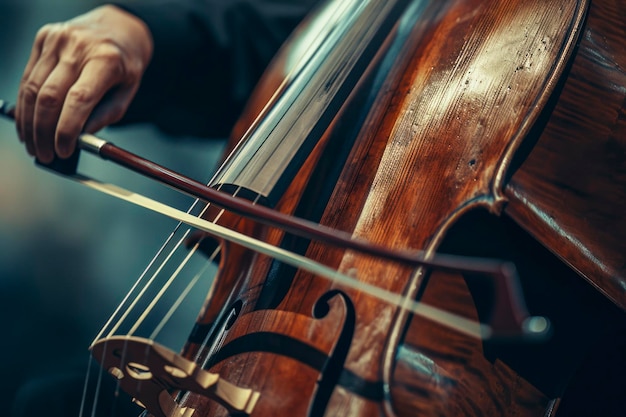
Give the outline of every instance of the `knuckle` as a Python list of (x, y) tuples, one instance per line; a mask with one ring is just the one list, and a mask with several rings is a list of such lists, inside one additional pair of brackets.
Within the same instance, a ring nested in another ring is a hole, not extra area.
[(27, 80), (23, 85), (21, 90), (21, 94), (25, 101), (31, 103), (35, 102), (39, 93), (40, 87), (39, 85), (31, 80)]
[(122, 52), (120, 47), (110, 38), (106, 38), (102, 40), (102, 41), (98, 51), (99, 55), (106, 58), (113, 60), (121, 60), (122, 56)]
[(53, 46), (63, 42), (64, 37), (63, 34), (63, 28), (62, 24), (56, 23), (52, 23), (44, 26), (39, 30), (36, 36), (36, 41), (45, 47), (52, 45)]
[(58, 67), (62, 72), (63, 70), (65, 76), (64, 81), (67, 81), (71, 74), (73, 75), (80, 74), (82, 70), (83, 63), (74, 57), (68, 58), (62, 58), (59, 60)]
[(85, 86), (75, 86), (70, 89), (67, 96), (68, 100), (72, 103), (78, 105), (82, 105), (89, 104), (93, 102), (95, 96), (93, 90)]
[(89, 45), (92, 40), (88, 33), (78, 28), (67, 26), (64, 30), (65, 38), (67, 43), (71, 48), (74, 53), (82, 54), (86, 50), (88, 49)]
[(70, 59), (74, 55), (80, 56), (89, 46), (93, 41), (89, 31), (78, 25), (69, 22), (58, 24), (51, 28), (48, 36), (58, 49), (66, 50), (69, 53), (64, 55), (65, 58)]
[(35, 37), (36, 41), (42, 41), (46, 38), (47, 38), (50, 33), (55, 30), (56, 24), (50, 23), (46, 24), (40, 28), (37, 32)]
[(59, 65), (65, 66), (68, 70), (72, 71), (76, 71), (80, 69), (81, 63), (81, 58), (75, 53), (68, 54), (63, 54), (59, 59)]
[(97, 59), (103, 60), (109, 66), (110, 70), (118, 74), (122, 72), (124, 67), (124, 55), (121, 49), (116, 45), (112, 42), (108, 41), (99, 46), (99, 47), (95, 57)]
[(54, 86), (45, 86), (40, 89), (37, 100), (37, 104), (42, 106), (45, 108), (56, 108), (61, 106), (63, 102), (62, 94), (58, 86)]

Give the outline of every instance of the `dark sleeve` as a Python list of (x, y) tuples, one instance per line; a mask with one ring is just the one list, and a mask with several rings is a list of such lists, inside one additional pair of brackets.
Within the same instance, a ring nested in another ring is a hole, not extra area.
[(155, 46), (152, 60), (144, 76), (141, 86), (122, 123), (151, 122), (169, 134), (209, 137), (226, 137), (236, 120), (255, 84), (273, 56), (289, 34), (318, 0), (175, 0), (158, 2), (154, 0), (130, 1), (115, 4), (136, 15), (146, 22), (153, 36)]

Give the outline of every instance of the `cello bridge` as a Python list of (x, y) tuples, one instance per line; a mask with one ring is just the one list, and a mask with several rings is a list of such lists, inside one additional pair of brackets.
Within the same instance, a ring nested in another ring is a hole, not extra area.
[(192, 408), (178, 406), (171, 393), (177, 391), (185, 391), (197, 394), (218, 402), (234, 415), (249, 415), (253, 410), (261, 394), (248, 388), (241, 388), (224, 380), (217, 374), (206, 371), (197, 364), (150, 340), (131, 336), (115, 336), (99, 340), (91, 346), (92, 355), (118, 382), (120, 388), (133, 397), (135, 403), (146, 409), (153, 417), (192, 417), (196, 411)]

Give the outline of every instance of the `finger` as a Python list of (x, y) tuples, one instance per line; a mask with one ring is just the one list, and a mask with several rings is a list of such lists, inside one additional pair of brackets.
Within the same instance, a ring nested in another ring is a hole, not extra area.
[(44, 25), (38, 32), (33, 43), (30, 54), (29, 59), (25, 67), (23, 74), (23, 79), (27, 79), (35, 65), (38, 61), (42, 53), (43, 48), (50, 33), (53, 25)]
[(69, 89), (76, 81), (79, 74), (78, 63), (62, 59), (52, 71), (42, 86), (39, 92), (34, 111), (33, 121), (34, 127), (34, 142), (37, 159), (44, 163), (49, 163), (54, 159), (55, 135), (57, 124), (65, 98)]
[(35, 156), (34, 131), (33, 127), (35, 106), (40, 89), (58, 62), (55, 55), (43, 53), (34, 66), (28, 78), (21, 84), (18, 95), (19, 121), (19, 131), (22, 139), (26, 144), (27, 150), (31, 155)]
[(84, 131), (90, 133), (94, 133), (107, 126), (119, 121), (125, 114), (137, 90), (138, 86), (134, 85), (125, 85), (114, 90), (111, 94), (107, 94), (99, 104), (95, 108), (84, 127)]
[(121, 66), (117, 61), (111, 61), (107, 59), (94, 59), (87, 62), (76, 82), (69, 90), (60, 115), (56, 133), (55, 148), (57, 154), (62, 158), (68, 158), (74, 151), (78, 136), (82, 132), (87, 120), (104, 95), (114, 87), (119, 84), (123, 73)]
[[(20, 89), (21, 90), (23, 86), (29, 79), (33, 69), (40, 58), (45, 40), (49, 30), (49, 26), (44, 26), (39, 31), (34, 40), (30, 55), (22, 75)], [(23, 136), (21, 130), (21, 125), (23, 110), (22, 104), (19, 98), (19, 93), (15, 109), (15, 116), (16, 126), (20, 140), (23, 141)]]

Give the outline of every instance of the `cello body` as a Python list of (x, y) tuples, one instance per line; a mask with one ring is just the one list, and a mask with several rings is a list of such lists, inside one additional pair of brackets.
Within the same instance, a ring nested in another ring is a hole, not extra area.
[[(285, 46), (261, 82), (233, 135), (232, 152), (210, 185), (387, 247), (423, 251), (428, 259), (440, 251), (476, 256), (504, 256), (519, 262), (537, 263), (531, 258), (539, 249), (518, 252), (508, 233), (521, 233), (513, 222), (501, 224), (503, 212), (530, 231), (542, 236), (543, 225), (527, 214), (542, 162), (534, 162), (539, 151), (530, 151), (529, 166), (524, 158), (537, 140), (543, 150), (545, 120), (564, 111), (555, 102), (578, 72), (577, 45), (599, 18), (586, 16), (596, 6), (587, 1), (450, 1), (328, 2), (306, 21)], [(253, 416), (544, 416), (553, 415), (572, 369), (560, 369), (580, 359), (581, 351), (551, 369), (555, 349), (515, 344), (513, 348), (494, 345), (409, 312), (401, 303), (395, 304), (220, 240), (220, 271), (182, 355), (231, 383), (258, 393), (258, 401), (244, 413)], [(486, 278), (422, 267), (415, 268), (301, 238), (210, 208), (203, 217), (326, 265), (346, 275), (409, 300), (417, 300), (475, 322), (488, 320), (489, 292), (474, 284)], [(340, 50), (306, 80), (309, 45), (315, 45), (314, 29), (344, 8), (365, 19), (348, 28)], [(223, 406), (198, 394), (175, 392), (180, 415), (215, 416), (230, 414)], [(539, 240), (573, 267), (578, 264), (555, 236)], [(522, 281), (564, 270), (550, 264), (523, 269)], [(312, 98), (289, 98), (292, 90), (312, 85), (319, 85)], [(378, 47), (371, 55), (358, 41), (368, 35)], [(295, 150), (285, 145), (302, 132), (303, 141)], [(594, 282), (593, 266), (587, 262), (586, 277)], [(490, 229), (490, 242), (476, 230)], [(343, 62), (353, 62), (360, 71), (345, 68)], [(614, 284), (605, 294), (620, 292)], [(280, 112), (278, 122), (266, 122)], [(279, 160), (287, 161), (275, 174)], [(619, 2), (603, 1), (610, 8)]]

